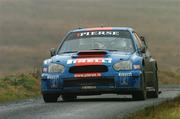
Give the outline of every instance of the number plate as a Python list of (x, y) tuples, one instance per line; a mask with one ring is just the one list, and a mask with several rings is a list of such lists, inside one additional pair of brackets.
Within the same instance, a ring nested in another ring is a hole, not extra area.
[(92, 89), (96, 89), (96, 86), (82, 86), (81, 89), (86, 89), (84, 90)]

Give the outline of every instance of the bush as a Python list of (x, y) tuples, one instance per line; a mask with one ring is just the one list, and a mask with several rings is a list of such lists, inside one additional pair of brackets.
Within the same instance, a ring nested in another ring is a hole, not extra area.
[(20, 75), (15, 75), (7, 76), (3, 78), (0, 79), (0, 102), (5, 101), (20, 99), (32, 97), (36, 96), (40, 94), (39, 85), (39, 81), (38, 79), (33, 77), (32, 75), (26, 74), (22, 74)]

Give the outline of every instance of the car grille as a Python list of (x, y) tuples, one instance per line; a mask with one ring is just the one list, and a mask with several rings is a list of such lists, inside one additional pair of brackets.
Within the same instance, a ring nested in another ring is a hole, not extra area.
[(109, 78), (105, 77), (107, 78), (100, 77), (102, 78), (87, 78), (83, 79), (79, 78), (71, 79), (64, 79), (64, 87), (70, 87), (85, 86), (96, 86), (100, 85), (107, 86), (114, 86), (114, 78), (112, 77), (107, 77)]
[(103, 72), (107, 72), (108, 71), (108, 67), (104, 65), (91, 65), (87, 66), (76, 66), (70, 67), (69, 72), (72, 73), (86, 73), (93, 72), (91, 73), (95, 72), (99, 72), (99, 73)]

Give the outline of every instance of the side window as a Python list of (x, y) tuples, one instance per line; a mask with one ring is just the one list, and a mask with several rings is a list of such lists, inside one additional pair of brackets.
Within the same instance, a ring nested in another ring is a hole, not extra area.
[(141, 48), (142, 46), (142, 42), (140, 38), (139, 37), (135, 31), (134, 34), (137, 40), (138, 46), (138, 48)]

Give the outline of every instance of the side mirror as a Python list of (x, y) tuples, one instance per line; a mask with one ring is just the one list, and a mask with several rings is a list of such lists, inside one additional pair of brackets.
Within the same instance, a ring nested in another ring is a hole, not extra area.
[(51, 57), (56, 55), (56, 52), (55, 48), (51, 48), (50, 51), (50, 55)]
[(145, 37), (144, 36), (140, 36), (141, 41), (145, 42), (143, 41), (145, 41)]
[(147, 42), (144, 36), (140, 36), (140, 38), (142, 42), (145, 46), (144, 46), (147, 50), (148, 47)]
[(140, 52), (143, 53), (147, 52), (146, 51), (146, 49), (144, 45), (140, 48)]

